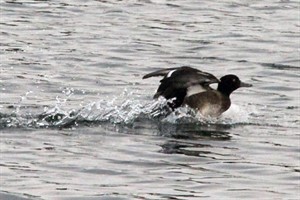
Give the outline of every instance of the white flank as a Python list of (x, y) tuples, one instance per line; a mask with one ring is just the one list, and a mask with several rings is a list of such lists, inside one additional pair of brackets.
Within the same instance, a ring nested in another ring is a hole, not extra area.
[(206, 90), (203, 86), (199, 85), (193, 85), (187, 88), (187, 93), (186, 97), (188, 97), (195, 94), (203, 92), (207, 91)]
[(171, 77), (172, 73), (176, 71), (177, 70), (173, 70), (171, 71), (167, 74), (167, 78)]

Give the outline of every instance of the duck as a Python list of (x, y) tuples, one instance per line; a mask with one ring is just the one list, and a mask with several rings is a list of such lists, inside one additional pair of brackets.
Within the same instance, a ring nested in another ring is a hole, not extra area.
[[(153, 98), (157, 99), (161, 96), (168, 100), (168, 106), (173, 110), (179, 107), (188, 106), (198, 112), (205, 117), (217, 117), (230, 108), (231, 104), (230, 95), (237, 89), (243, 87), (252, 87), (252, 84), (242, 82), (237, 75), (231, 74), (227, 74), (219, 79), (209, 73), (187, 66), (180, 67), (161, 69), (150, 73), (143, 76), (143, 80), (152, 77), (164, 76), (160, 81), (160, 84)], [(216, 83), (218, 84), (217, 89), (213, 89), (210, 85)]]

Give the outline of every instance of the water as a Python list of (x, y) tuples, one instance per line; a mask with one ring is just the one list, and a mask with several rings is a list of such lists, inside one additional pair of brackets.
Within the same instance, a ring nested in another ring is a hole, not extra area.
[[(257, 199), (300, 199), (300, 153), (299, 114), (300, 24), (299, 1), (213, 1), (169, 1), (165, 0), (125, 1), (17, 1), (2, 1), (0, 5), (1, 97), (0, 102), (1, 154), (0, 171), (1, 199), (138, 199)], [(160, 68), (183, 66), (188, 65), (211, 73), (219, 77), (229, 73), (237, 74), (243, 81), (253, 84), (252, 88), (239, 89), (232, 96), (233, 106), (220, 119), (204, 119), (185, 107), (170, 114), (163, 108), (166, 103), (162, 98), (157, 101), (151, 99), (159, 83), (157, 78), (142, 80), (143, 75)]]

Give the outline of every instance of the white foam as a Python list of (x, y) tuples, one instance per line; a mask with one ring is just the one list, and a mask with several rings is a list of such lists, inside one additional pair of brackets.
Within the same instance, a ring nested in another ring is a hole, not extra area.
[(255, 112), (254, 108), (253, 106), (245, 105), (240, 106), (235, 104), (232, 104), (229, 109), (220, 116), (220, 122), (224, 123), (225, 124), (230, 124), (245, 123), (249, 123), (251, 119), (251, 113)]
[[(24, 120), (25, 125), (45, 127), (50, 126), (63, 126), (68, 124), (84, 122), (88, 121), (94, 123), (108, 122), (114, 124), (132, 124), (136, 121), (142, 121), (146, 119), (153, 120), (157, 123), (170, 123), (174, 124), (181, 123), (193, 123), (222, 124), (229, 124), (250, 123), (256, 119), (251, 118), (253, 111), (253, 106), (245, 105), (241, 105), (241, 106), (233, 104), (230, 109), (217, 118), (205, 118), (200, 114), (194, 110), (188, 107), (181, 107), (172, 112), (170, 108), (167, 105), (168, 102), (165, 98), (161, 97), (156, 100), (141, 99), (141, 97), (133, 92), (124, 91), (120, 96), (117, 96), (108, 100), (104, 99), (101, 99), (83, 106), (80, 106), (76, 109), (69, 109), (66, 104), (57, 102), (53, 107), (50, 106), (45, 109), (43, 113), (36, 117), (32, 117), (32, 121), (28, 121), (25, 117)], [(13, 122), (9, 124), (15, 124), (15, 120)], [(22, 123), (19, 118), (19, 123)]]

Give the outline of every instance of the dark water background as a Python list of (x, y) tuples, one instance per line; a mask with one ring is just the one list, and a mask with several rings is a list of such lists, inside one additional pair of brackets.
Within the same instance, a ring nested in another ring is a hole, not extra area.
[[(150, 0), (110, 1), (64, 1), (0, 0), (0, 137), (1, 158), (0, 163), (0, 199), (106, 199), (177, 199), (300, 199), (300, 127), (299, 116), (300, 22), (299, 1), (284, 0), (280, 1), (263, 0), (237, 1)], [(152, 96), (157, 88), (159, 79), (141, 80), (144, 74), (160, 68), (175, 67), (187, 65), (212, 73), (218, 77), (231, 73), (237, 74), (243, 81), (251, 83), (254, 87), (237, 90), (232, 96), (233, 106), (219, 119), (200, 119), (188, 110), (182, 109), (168, 115), (163, 114), (164, 99), (152, 100)]]

